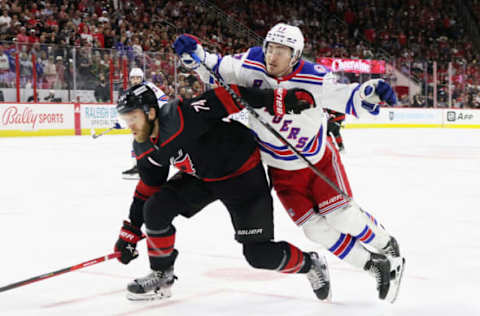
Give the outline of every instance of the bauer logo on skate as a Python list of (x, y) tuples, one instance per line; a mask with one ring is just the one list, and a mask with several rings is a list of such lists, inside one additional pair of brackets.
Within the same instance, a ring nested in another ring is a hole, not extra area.
[(237, 234), (240, 235), (250, 235), (261, 234), (263, 231), (263, 229), (259, 228), (256, 229), (242, 230), (237, 231)]

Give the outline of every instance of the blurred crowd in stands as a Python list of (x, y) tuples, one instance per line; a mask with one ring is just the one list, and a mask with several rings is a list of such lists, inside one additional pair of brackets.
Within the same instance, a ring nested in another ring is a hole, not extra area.
[[(195, 96), (204, 88), (196, 77), (175, 65), (175, 59), (171, 45), (177, 35), (185, 32), (197, 35), (208, 51), (223, 54), (239, 53), (251, 46), (261, 44), (261, 39), (275, 23), (282, 21), (299, 26), (304, 33), (306, 42), (304, 55), (310, 58), (329, 57), (372, 59), (385, 59), (398, 69), (418, 82), (424, 82), (421, 94), (405, 102), (415, 106), (430, 106), (429, 98), (432, 93), (433, 61), (437, 62), (439, 106), (448, 88), (448, 66), (450, 62), (455, 106), (463, 107), (480, 107), (477, 97), (480, 85), (480, 70), (477, 51), (472, 42), (471, 34), (467, 33), (456, 1), (442, 0), (325, 0), (292, 2), (284, 0), (227, 0), (221, 1), (123, 0), (47, 0), (40, 1), (0, 0), (0, 88), (16, 87), (16, 52), (18, 56), (21, 88), (30, 87), (34, 71), (39, 89), (66, 89), (93, 90), (113, 83), (115, 90), (124, 88), (125, 78), (132, 67), (141, 67), (145, 72), (145, 77), (158, 85), (169, 95)], [(463, 3), (470, 8), (478, 23), (480, 16), (480, 2), (475, 0), (468, 0)], [(35, 70), (32, 61), (33, 54), (36, 62)], [(250, 32), (244, 31), (243, 26), (250, 28)], [(219, 18), (220, 13), (230, 18)]]

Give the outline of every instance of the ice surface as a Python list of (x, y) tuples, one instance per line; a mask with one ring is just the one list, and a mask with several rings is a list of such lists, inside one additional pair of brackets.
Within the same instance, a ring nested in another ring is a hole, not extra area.
[[(342, 315), (480, 315), (480, 231), (480, 130), (456, 129), (387, 129), (356, 130), (343, 130), (346, 148), (343, 158), (357, 202), (378, 219), (396, 236), (407, 261), (404, 282), (397, 302), (393, 305), (378, 300), (374, 280), (364, 272), (356, 269), (328, 254), (333, 288), (333, 303), (323, 303), (316, 299), (305, 277), (251, 269), (243, 259), (240, 246), (235, 242), (228, 214), (220, 203), (214, 203), (190, 220), (176, 218), (177, 244), (180, 253), (175, 270), (179, 279), (172, 289), (173, 297), (165, 301), (131, 302), (125, 299), (125, 288), (130, 279), (148, 274), (148, 263), (144, 242), (139, 247), (142, 257), (125, 266), (113, 260), (80, 270), (0, 293), (0, 315), (210, 315), (276, 315)], [(126, 217), (136, 181), (120, 179), (120, 172), (130, 167), (130, 135), (107, 135), (94, 140), (90, 137), (0, 138), (2, 172), (0, 179), (0, 286), (72, 265), (110, 253), (117, 236), (122, 220)], [(305, 238), (276, 200), (275, 223), (276, 239), (289, 241), (306, 250), (323, 250)]]

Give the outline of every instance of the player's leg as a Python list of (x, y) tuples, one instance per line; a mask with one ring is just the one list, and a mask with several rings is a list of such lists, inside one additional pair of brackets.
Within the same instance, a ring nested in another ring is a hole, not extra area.
[[(372, 259), (372, 254), (366, 249), (351, 235), (342, 233), (337, 230), (327, 223), (324, 217), (317, 214), (317, 208), (313, 199), (331, 201), (337, 195), (334, 190), (327, 188), (321, 192), (321, 197), (317, 191), (315, 197), (312, 190), (312, 185), (316, 180), (317, 176), (311, 172), (308, 168), (300, 170), (289, 171), (270, 168), (271, 177), (278, 196), (289, 215), (296, 224), (302, 227), (307, 238), (323, 246), (338, 258), (347, 262), (360, 269), (364, 269)], [(384, 282), (378, 284), (380, 294), (384, 298), (389, 288), (388, 275), (389, 268), (387, 260), (376, 264), (383, 264), (383, 278)]]
[(173, 271), (174, 263), (179, 252), (175, 249), (175, 238), (176, 230), (172, 222), (177, 215), (181, 215), (188, 218), (194, 215), (214, 200), (212, 193), (204, 187), (203, 182), (194, 177), (179, 172), (168, 181), (160, 190), (147, 200), (144, 206), (144, 219), (146, 228), (148, 252), (150, 265), (152, 272), (145, 277), (136, 279), (128, 285), (128, 292), (127, 297), (132, 300), (144, 300), (165, 298), (171, 295), (170, 289), (174, 282), (175, 278)]
[(244, 174), (229, 180), (211, 184), (213, 188), (229, 211), (235, 231), (235, 239), (243, 245), (243, 253), (247, 261), (252, 267), (260, 269), (276, 270), (283, 273), (299, 273), (306, 274), (318, 298), (325, 299), (329, 297), (330, 285), (326, 261), (315, 253), (307, 253), (302, 251), (295, 246), (287, 242), (273, 242), (274, 235), (273, 228), (273, 202), (262, 165), (258, 164), (255, 168)]
[(339, 151), (343, 151), (344, 149), (343, 141), (342, 137), (340, 133), (340, 129), (341, 127), (340, 122), (335, 121), (332, 119), (328, 121), (328, 124), (327, 135), (333, 137), (337, 146)]
[(133, 164), (132, 168), (126, 170), (122, 172), (122, 177), (123, 179), (132, 180), (138, 180), (139, 178), (139, 176), (136, 158), (133, 150), (132, 148), (131, 155), (131, 156)]
[(312, 185), (316, 180), (317, 176), (312, 173), (310, 169), (306, 168), (301, 170), (289, 171), (270, 168), (270, 172), (273, 184), (279, 198), (290, 217), (298, 226), (302, 227), (306, 236), (311, 240), (322, 245), (340, 259), (344, 260), (357, 267), (363, 268), (369, 258), (369, 252), (357, 242), (355, 238), (347, 234), (343, 234), (328, 224), (323, 216), (317, 214), (318, 211), (315, 199), (324, 199), (328, 200), (336, 196), (332, 190), (325, 190), (321, 192), (325, 197), (313, 196)]
[[(334, 251), (340, 251), (348, 238), (352, 244), (354, 239), (356, 245), (359, 241), (363, 244), (368, 245), (380, 253), (380, 256), (371, 254), (370, 259), (363, 269), (373, 272), (378, 282), (380, 276), (385, 276), (383, 269), (387, 268), (384, 258), (389, 260), (388, 269), (395, 269), (404, 259), (396, 260), (400, 258), (400, 254), (395, 240), (374, 217), (360, 209), (346, 200), (332, 188), (321, 179), (316, 176), (313, 186), (313, 194), (318, 204), (319, 214), (324, 216), (326, 222), (336, 230), (345, 234), (330, 248)], [(326, 176), (338, 185), (338, 187), (351, 196), (351, 190), (339, 153), (329, 140), (327, 145), (324, 157), (317, 165)], [(386, 288), (387, 280), (380, 280), (376, 286), (379, 287), (380, 297), (384, 299), (388, 291), (381, 291)], [(397, 249), (392, 249), (392, 245)], [(394, 254), (395, 258), (391, 255)]]
[[(325, 216), (327, 222), (337, 230), (343, 233), (351, 235), (356, 238), (361, 242), (370, 246), (379, 251), (386, 247), (391, 238), (387, 231), (378, 222), (374, 217), (350, 203), (320, 178), (316, 177), (313, 182), (312, 190), (318, 205), (318, 211), (320, 215)], [(339, 188), (351, 196), (351, 190), (347, 176), (339, 154), (335, 147), (327, 140), (324, 158), (317, 165), (326, 176), (332, 181), (337, 184)]]

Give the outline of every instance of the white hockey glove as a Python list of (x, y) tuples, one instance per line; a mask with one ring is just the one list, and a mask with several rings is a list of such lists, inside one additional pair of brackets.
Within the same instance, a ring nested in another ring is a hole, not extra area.
[(383, 80), (379, 79), (373, 79), (367, 81), (361, 85), (359, 91), (361, 102), (361, 106), (373, 115), (378, 115), (380, 110), (380, 102), (383, 101), (392, 106), (397, 103), (397, 99), (395, 93), (390, 85)]
[(175, 40), (173, 46), (176, 53), (179, 56), (182, 63), (186, 68), (194, 70), (198, 68), (200, 64), (192, 58), (191, 54), (193, 53), (200, 58), (201, 62), (205, 62), (206, 54), (198, 38), (192, 35), (188, 34), (182, 34)]

